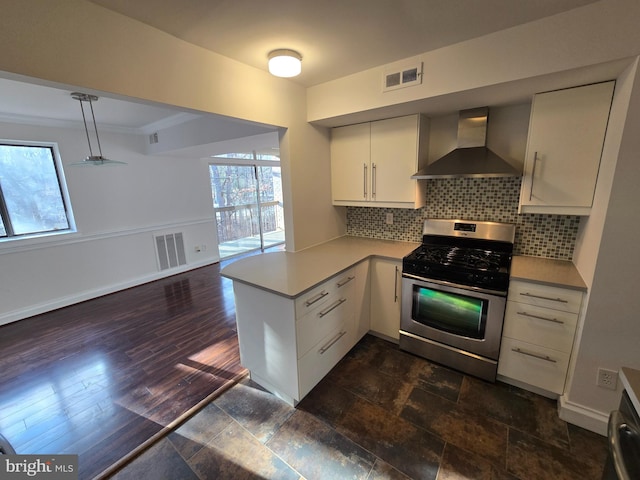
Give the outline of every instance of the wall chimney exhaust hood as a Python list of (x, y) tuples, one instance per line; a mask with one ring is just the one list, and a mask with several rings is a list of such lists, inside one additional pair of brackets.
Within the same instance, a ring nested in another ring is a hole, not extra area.
[(418, 179), (473, 177), (479, 178), (486, 177), (505, 177), (520, 176), (522, 172), (519, 172), (506, 161), (486, 147), (486, 135), (488, 119), (488, 106), (474, 109), (459, 111), (458, 132), (458, 147), (441, 158), (417, 172), (410, 178)]

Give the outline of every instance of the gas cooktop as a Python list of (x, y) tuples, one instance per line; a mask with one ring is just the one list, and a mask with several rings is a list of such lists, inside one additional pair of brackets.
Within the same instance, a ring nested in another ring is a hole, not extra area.
[(444, 281), (466, 286), (504, 292), (508, 289), (509, 274), (515, 230), (515, 225), (492, 222), (477, 222), (458, 220), (425, 220), (422, 245), (403, 259), (403, 273), (419, 277), (423, 279)]

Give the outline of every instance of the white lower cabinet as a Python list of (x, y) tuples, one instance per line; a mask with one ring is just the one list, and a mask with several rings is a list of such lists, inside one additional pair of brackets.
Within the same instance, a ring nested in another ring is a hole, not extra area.
[(366, 260), (355, 265), (356, 278), (354, 298), (355, 298), (356, 342), (369, 332), (370, 328), (371, 299), (370, 286), (370, 261)]
[(553, 394), (563, 394), (568, 366), (573, 345), (577, 322), (583, 295), (581, 291), (533, 283), (512, 279), (509, 289), (498, 369), (498, 375), (505, 381), (513, 380), (520, 384), (529, 385)]
[(401, 277), (402, 265), (401, 261), (378, 258), (372, 258), (371, 263), (371, 312), (370, 316), (371, 320), (370, 328), (372, 332), (380, 334), (385, 337), (398, 341), (399, 337), (401, 306)]
[(359, 318), (357, 294), (363, 293), (357, 274), (367, 271), (356, 266), (331, 278), (294, 299), (289, 298), (239, 282), (234, 282), (234, 290), (241, 364), (251, 372), (252, 379), (292, 405), (301, 400), (359, 340), (359, 326), (355, 318)]

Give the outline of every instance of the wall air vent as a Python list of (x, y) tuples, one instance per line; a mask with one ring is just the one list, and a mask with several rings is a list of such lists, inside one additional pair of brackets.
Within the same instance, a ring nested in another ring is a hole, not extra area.
[(383, 74), (383, 83), (382, 88), (383, 92), (394, 90), (407, 87), (421, 84), (423, 75), (422, 68), (422, 62), (418, 62), (418, 63), (392, 69), (386, 69)]
[(164, 235), (154, 236), (158, 265), (160, 271), (186, 264), (186, 258), (183, 237), (183, 233), (174, 233)]

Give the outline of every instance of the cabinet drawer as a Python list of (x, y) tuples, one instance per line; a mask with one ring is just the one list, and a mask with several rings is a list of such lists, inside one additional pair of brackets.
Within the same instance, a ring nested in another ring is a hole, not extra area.
[[(324, 303), (322, 308), (309, 313), (297, 321), (296, 326), (297, 352), (298, 359), (303, 356), (315, 345), (331, 332), (338, 328), (346, 319), (354, 317), (354, 304), (352, 296), (346, 291), (344, 292), (334, 292), (331, 296), (332, 301)], [(346, 295), (339, 295), (336, 293), (345, 293)]]
[(324, 305), (332, 300), (331, 295), (343, 290), (350, 285), (355, 284), (355, 270), (351, 269), (333, 277), (296, 298), (295, 303), (296, 318), (298, 319), (311, 312), (315, 312), (321, 309)]
[(503, 331), (503, 336), (542, 346), (567, 353), (571, 352), (578, 314), (545, 308), (518, 302), (508, 301), (505, 314), (505, 319)]
[(503, 337), (498, 365), (498, 374), (554, 393), (563, 394), (569, 359), (569, 354), (546, 348), (509, 338)]
[(508, 300), (558, 310), (575, 313), (579, 312), (582, 299), (582, 291), (567, 289), (545, 285), (513, 280), (510, 283), (508, 295)]
[(352, 339), (354, 335), (353, 328), (353, 319), (348, 319), (332, 331), (326, 336), (305, 355), (298, 362), (299, 388), (299, 399), (303, 398), (338, 362), (349, 350), (352, 344)]

